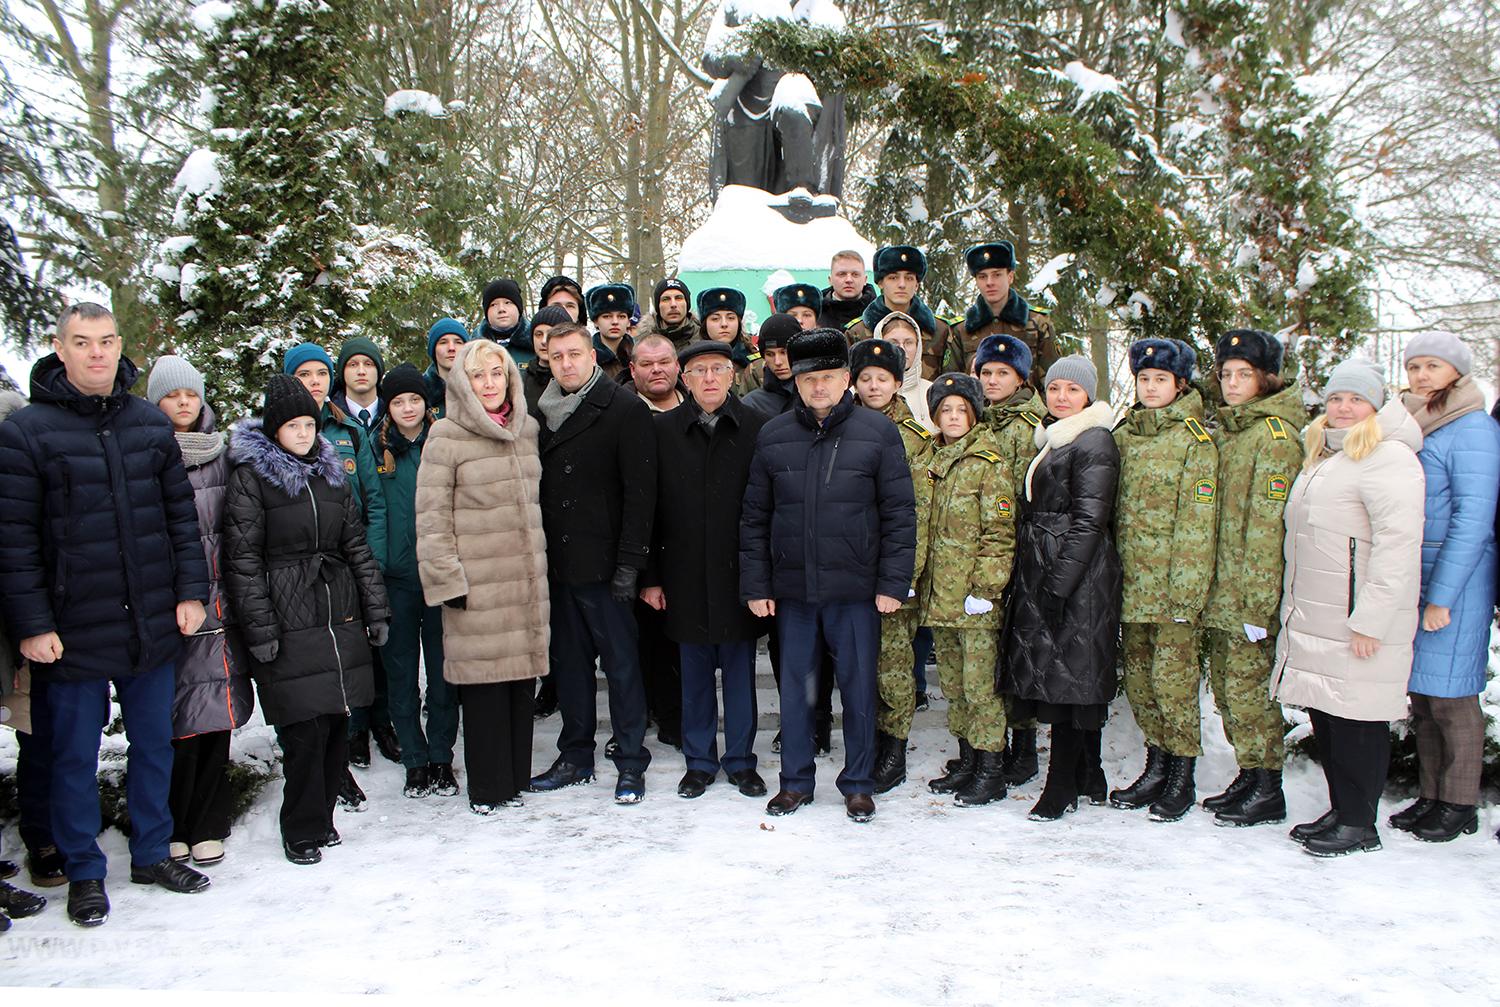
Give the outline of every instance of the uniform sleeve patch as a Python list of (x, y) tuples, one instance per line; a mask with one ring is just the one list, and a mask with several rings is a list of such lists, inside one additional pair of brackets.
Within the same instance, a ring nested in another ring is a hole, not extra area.
[(352, 474), (356, 472), (357, 464), (355, 458), (346, 458), (344, 461), (344, 467), (347, 473)]
[(1286, 501), (1288, 497), (1289, 481), (1286, 476), (1274, 475), (1267, 479), (1267, 498), (1274, 501)]
[(1002, 496), (997, 499), (997, 507), (1000, 514), (1005, 515), (1011, 515), (1013, 511), (1013, 505), (1012, 500), (1008, 497)]
[(1199, 443), (1206, 443), (1211, 441), (1211, 437), (1199, 421), (1193, 417), (1187, 417), (1183, 419), (1185, 425)]
[(1271, 434), (1273, 440), (1287, 440), (1290, 436), (1285, 424), (1279, 417), (1265, 417), (1265, 422)]
[(1210, 504), (1214, 502), (1216, 487), (1215, 481), (1211, 479), (1204, 479), (1197, 482), (1194, 489), (1194, 500), (1199, 503)]

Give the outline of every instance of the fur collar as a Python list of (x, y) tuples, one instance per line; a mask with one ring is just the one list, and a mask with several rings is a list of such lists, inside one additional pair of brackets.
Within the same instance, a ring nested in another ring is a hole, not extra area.
[(1096, 401), (1077, 414), (1037, 428), (1034, 434), (1034, 443), (1040, 449), (1028, 468), (1025, 479), (1025, 494), (1028, 501), (1032, 499), (1032, 478), (1041, 461), (1054, 447), (1060, 448), (1071, 443), (1085, 431), (1095, 428), (1111, 429), (1114, 423), (1113, 409), (1106, 402)]
[[(1019, 326), (1026, 326), (1031, 308), (1013, 287), (1009, 292), (1006, 304), (999, 314), (999, 321)], [(966, 332), (975, 332), (993, 322), (996, 318), (982, 294), (965, 314)]]
[(248, 464), (258, 476), (290, 496), (298, 496), (308, 485), (310, 475), (316, 474), (335, 487), (343, 486), (346, 480), (344, 468), (333, 445), (320, 435), (318, 439), (318, 454), (316, 460), (310, 464), (291, 455), (264, 434), (262, 419), (246, 419), (233, 428), (229, 455), (234, 464)]
[[(937, 330), (937, 321), (935, 316), (918, 295), (914, 295), (913, 299), (906, 313), (914, 319), (923, 335), (933, 336)], [(873, 334), (879, 324), (892, 310), (886, 305), (883, 293), (868, 305), (862, 315), (865, 324)]]

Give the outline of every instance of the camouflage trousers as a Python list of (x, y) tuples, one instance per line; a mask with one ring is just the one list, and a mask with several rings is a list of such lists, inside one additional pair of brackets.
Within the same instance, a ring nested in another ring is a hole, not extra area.
[(993, 628), (971, 630), (948, 627), (933, 627), (934, 646), (938, 656), (938, 671), (941, 690), (948, 703), (948, 727), (955, 737), (966, 738), (976, 750), (992, 752), (1003, 752), (1006, 736), (1006, 708), (1004, 699), (995, 692), (995, 667), (998, 654), (998, 631)]
[(1200, 670), (1196, 626), (1183, 623), (1125, 623), (1122, 627), (1124, 689), (1136, 721), (1143, 732), (1148, 746), (1160, 748), (1175, 756), (1201, 756)]
[(1269, 683), (1273, 668), (1276, 642), (1274, 633), (1258, 643), (1251, 643), (1239, 632), (1209, 629), (1207, 641), (1210, 667), (1210, 681), (1216, 707), (1221, 715), (1226, 736), (1234, 749), (1238, 766), (1243, 769), (1282, 769), (1285, 757), (1284, 726), (1281, 706), (1269, 696)]
[(915, 710), (915, 682), (913, 674), (914, 658), (913, 643), (918, 627), (918, 609), (914, 601), (909, 601), (896, 612), (880, 615), (880, 643), (877, 677), (878, 696), (877, 729), (884, 734), (901, 739), (909, 737)]

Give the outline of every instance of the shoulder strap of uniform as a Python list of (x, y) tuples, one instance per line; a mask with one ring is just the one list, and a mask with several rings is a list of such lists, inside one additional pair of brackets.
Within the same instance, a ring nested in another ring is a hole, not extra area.
[(1002, 460), (999, 455), (987, 449), (981, 449), (973, 452), (973, 455), (994, 464), (999, 464)]
[(1280, 417), (1272, 416), (1265, 417), (1265, 422), (1271, 434), (1273, 440), (1286, 440), (1290, 439), (1290, 435), (1285, 423)]
[(929, 431), (913, 418), (908, 417), (900, 421), (902, 426), (918, 435), (924, 440), (931, 440), (933, 436)]
[(1027, 410), (1021, 410), (1017, 412), (1019, 416), (1034, 428), (1039, 428), (1042, 423), (1041, 417)]
[(863, 322), (863, 315), (860, 314), (849, 320), (844, 327), (846, 331), (853, 328), (854, 326)]
[(1202, 425), (1196, 418), (1190, 416), (1184, 418), (1184, 424), (1194, 437), (1200, 443), (1207, 443), (1212, 441), (1211, 437)]

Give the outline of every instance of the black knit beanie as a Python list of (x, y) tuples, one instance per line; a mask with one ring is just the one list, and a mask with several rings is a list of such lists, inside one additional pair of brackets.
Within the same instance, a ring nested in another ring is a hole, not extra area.
[(511, 301), (517, 308), (518, 313), (523, 312), (524, 306), (519, 286), (513, 280), (502, 278), (491, 281), (483, 290), (481, 309), (482, 313), (487, 316), (489, 305), (497, 298), (504, 298)]
[(315, 422), (320, 418), (318, 408), (312, 396), (297, 378), (283, 374), (276, 374), (271, 376), (266, 388), (262, 413), (263, 431), (268, 438), (275, 440), (278, 429), (290, 420), (303, 416), (311, 417)]
[(424, 375), (409, 363), (402, 363), (386, 374), (379, 388), (379, 398), (388, 408), (391, 401), (400, 394), (411, 393), (419, 395), (430, 406), (430, 390)]

